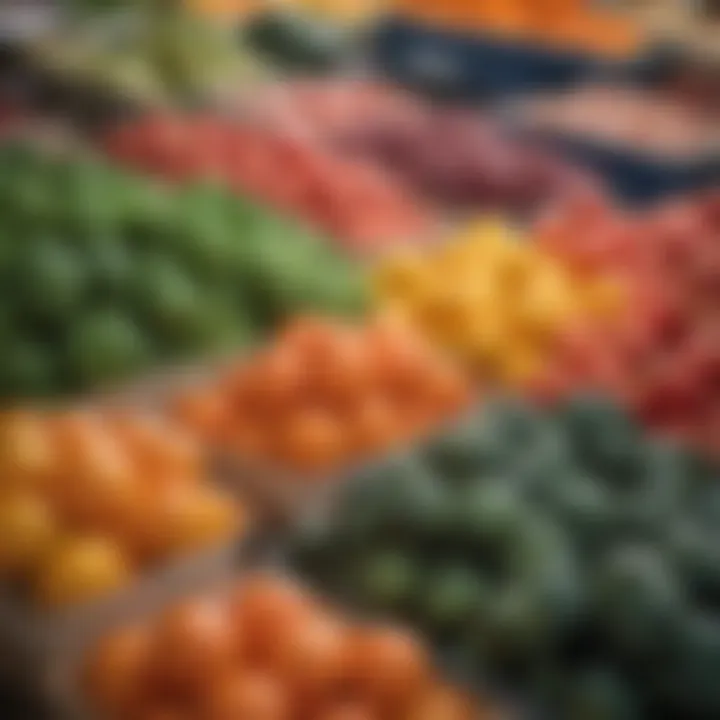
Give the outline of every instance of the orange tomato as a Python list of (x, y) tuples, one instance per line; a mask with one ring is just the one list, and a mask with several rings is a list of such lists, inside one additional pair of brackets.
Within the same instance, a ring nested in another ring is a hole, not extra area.
[(384, 707), (396, 707), (424, 688), (431, 674), (431, 662), (427, 651), (421, 642), (411, 634), (388, 628), (360, 628), (354, 635), (349, 647), (349, 662), (353, 680), (369, 697), (378, 702)]
[(228, 670), (236, 654), (236, 638), (233, 633), (227, 606), (221, 602), (209, 599), (196, 599), (181, 603), (169, 609), (161, 619), (157, 630), (154, 661), (159, 681), (173, 689), (196, 691), (205, 686), (207, 682)]
[(321, 362), (307, 359), (304, 369), (310, 376), (310, 390), (327, 399), (328, 404), (342, 406), (352, 402), (364, 392), (370, 380), (366, 349), (357, 331), (347, 328), (335, 330), (330, 342), (325, 346)]
[(58, 430), (59, 437), (65, 456), (52, 490), (53, 495), (61, 509), (72, 521), (95, 526), (100, 526), (115, 519), (116, 514), (122, 515), (135, 500), (137, 469), (126, 447), (94, 416), (61, 418)]
[(428, 347), (427, 343), (422, 337), (411, 325), (407, 323), (404, 317), (392, 312), (385, 312), (381, 310), (364, 328), (363, 333), (369, 344), (389, 352), (403, 352), (409, 349), (415, 352), (422, 352), (427, 353)]
[(404, 395), (411, 395), (417, 390), (423, 388), (428, 363), (434, 360), (427, 345), (416, 337), (413, 332), (398, 325), (377, 323), (366, 330), (366, 339), (371, 365), (379, 378), (383, 388)]
[(347, 452), (348, 446), (346, 433), (338, 418), (328, 411), (312, 408), (300, 409), (285, 421), (284, 427), (279, 429), (279, 436), (278, 450), (281, 461), (301, 470), (312, 471), (327, 468), (342, 459)]
[(318, 613), (314, 616), (306, 617), (304, 621), (290, 624), (284, 633), (276, 633), (269, 648), (269, 664), (287, 683), (303, 697), (313, 698), (330, 691), (341, 683), (347, 673), (344, 664), (346, 656), (347, 631), (339, 621), (323, 613)]
[(307, 367), (303, 364), (303, 359), (292, 347), (279, 343), (266, 353), (255, 360), (257, 364), (251, 380), (255, 387), (248, 390), (256, 392), (256, 402), (254, 406), (272, 415), (284, 409), (295, 400), (304, 389)]
[(125, 629), (115, 633), (104, 639), (92, 653), (86, 675), (86, 686), (92, 700), (102, 713), (115, 714), (136, 709), (141, 698), (144, 694), (149, 677), (149, 666), (151, 647), (151, 636), (147, 628), (140, 626)]
[(228, 537), (242, 528), (245, 522), (241, 508), (216, 490), (200, 485), (171, 485), (157, 488), (145, 488), (133, 511), (122, 524), (117, 524), (117, 532), (137, 559), (144, 564), (158, 561), (184, 552), (209, 546), (214, 542)]
[(171, 427), (163, 420), (145, 415), (132, 415), (125, 417), (116, 417), (111, 420), (113, 430), (119, 440), (125, 443), (128, 450), (136, 462), (145, 478), (151, 482), (156, 478), (173, 481), (195, 481), (203, 475), (203, 460), (200, 446), (195, 440), (183, 431), (175, 427)]
[(466, 377), (456, 368), (450, 364), (439, 361), (428, 365), (426, 391), (429, 397), (431, 407), (441, 415), (448, 415), (459, 411), (470, 401), (470, 388)]
[(37, 578), (37, 592), (40, 600), (49, 605), (58, 606), (73, 604), (93, 600), (118, 590), (128, 585), (132, 575), (132, 569), (122, 548), (114, 541), (100, 537), (79, 537), (62, 543), (48, 554)]
[(389, 446), (401, 433), (401, 419), (399, 410), (390, 399), (376, 392), (362, 397), (348, 419), (348, 432), (353, 448), (358, 455), (364, 455)]
[(165, 498), (183, 492), (179, 488), (171, 486), (158, 488), (148, 487), (141, 487), (136, 498), (136, 503), (126, 517), (111, 526), (116, 536), (124, 545), (133, 558), (143, 565), (154, 562), (165, 555), (171, 543), (167, 524), (163, 519), (163, 504), (171, 502)]
[(340, 334), (350, 332), (348, 328), (339, 323), (326, 319), (309, 316), (305, 316), (296, 319), (286, 326), (278, 338), (278, 344), (296, 350), (306, 362), (321, 361), (337, 342)]
[[(119, 464), (114, 468), (109, 465), (95, 473), (90, 470), (66, 477), (54, 492), (61, 517), (76, 529), (80, 528), (91, 531), (110, 530), (123, 526), (134, 514), (143, 497), (143, 489), (129, 465), (123, 470)], [(98, 445), (98, 458), (102, 451)], [(115, 462), (108, 455), (109, 463)]]
[(222, 677), (211, 686), (203, 708), (202, 720), (285, 720), (291, 717), (290, 701), (285, 688), (281, 682), (269, 675), (245, 670), (238, 670)]
[(89, 440), (95, 437), (97, 433), (105, 429), (104, 418), (100, 411), (83, 409), (59, 413), (48, 416), (47, 421), (55, 443), (64, 452), (64, 458), (75, 459)]
[(469, 385), (464, 375), (435, 352), (429, 344), (404, 324), (383, 316), (360, 328), (311, 317), (300, 318), (286, 328), (272, 347), (227, 372), (220, 382), (205, 391), (229, 398), (223, 427), (218, 429), (213, 438), (223, 448), (254, 459), (266, 460), (298, 470), (305, 478), (369, 452), (380, 450), (461, 408), (469, 398)]
[(295, 585), (289, 581), (278, 577), (263, 575), (255, 575), (244, 580), (232, 599), (231, 608), (234, 625), (244, 637), (248, 656), (255, 662), (267, 662), (276, 636), (288, 634), (293, 626), (306, 620), (317, 612), (315, 603)]

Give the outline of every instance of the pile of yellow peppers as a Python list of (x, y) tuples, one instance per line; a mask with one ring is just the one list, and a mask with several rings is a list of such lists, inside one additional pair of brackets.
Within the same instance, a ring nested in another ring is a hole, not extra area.
[(489, 220), (471, 224), (447, 244), (430, 250), (410, 249), (382, 260), (375, 272), (374, 283), (376, 295), (381, 310), (417, 327), (435, 342), (445, 347), (486, 378), (513, 384), (525, 382), (539, 370), (562, 330), (586, 319), (610, 319), (623, 308), (625, 298), (622, 285), (610, 278), (581, 276), (529, 241), (503, 221)]

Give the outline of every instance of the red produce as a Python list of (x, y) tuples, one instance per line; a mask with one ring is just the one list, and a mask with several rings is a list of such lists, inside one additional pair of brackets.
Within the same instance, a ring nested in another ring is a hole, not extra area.
[(127, 125), (112, 132), (105, 140), (105, 147), (112, 156), (137, 168), (170, 180), (187, 180), (207, 177), (221, 181), (238, 193), (246, 193), (306, 220), (354, 249), (367, 250), (410, 239), (423, 238), (433, 231), (434, 219), (417, 200), (380, 167), (359, 160), (339, 158), (297, 135), (211, 117), (178, 117), (158, 116)]
[(544, 247), (572, 262), (585, 267), (622, 270), (632, 282), (634, 298), (624, 319), (608, 335), (608, 330), (570, 332), (546, 378), (535, 379), (535, 389), (543, 396), (562, 394), (577, 385), (595, 385), (620, 396), (649, 424), (689, 439), (714, 452), (720, 452), (720, 263), (720, 193), (714, 191), (677, 201), (657, 209), (634, 213), (622, 212), (586, 199), (557, 209), (537, 224), (536, 237)]
[(543, 151), (505, 135), (497, 126), (470, 110), (432, 106), (394, 89), (356, 81), (293, 83), (269, 88), (258, 96), (254, 94), (248, 111), (260, 122), (289, 130), (293, 133), (354, 156), (370, 158), (390, 169), (410, 186), (430, 199), (458, 208), (490, 207), (517, 210), (527, 210), (544, 201), (595, 185), (590, 178)]

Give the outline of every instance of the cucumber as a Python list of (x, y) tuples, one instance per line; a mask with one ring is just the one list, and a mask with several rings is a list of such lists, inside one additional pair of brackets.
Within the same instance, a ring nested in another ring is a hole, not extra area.
[(412, 608), (417, 591), (420, 574), (413, 560), (408, 554), (392, 549), (384, 549), (370, 554), (359, 562), (356, 570), (353, 574), (356, 578), (352, 587), (355, 599), (360, 600), (374, 609), (391, 612), (406, 612)]
[(634, 657), (652, 657), (664, 651), (686, 609), (684, 590), (671, 566), (657, 549), (641, 545), (623, 547), (611, 552), (596, 573), (594, 593), (597, 617), (605, 637), (622, 653)]
[(584, 670), (570, 683), (562, 711), (560, 716), (562, 720), (641, 720), (643, 713), (630, 683), (613, 669), (601, 667)]

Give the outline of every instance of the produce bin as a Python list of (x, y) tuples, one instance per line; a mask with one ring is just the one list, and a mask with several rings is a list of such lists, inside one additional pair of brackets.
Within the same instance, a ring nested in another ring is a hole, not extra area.
[(343, 491), (350, 479), (363, 474), (365, 470), (375, 467), (403, 450), (417, 447), (447, 428), (453, 427), (466, 413), (440, 422), (421, 436), (407, 439), (390, 449), (370, 456), (363, 460), (322, 473), (304, 473), (274, 464), (270, 461), (252, 458), (217, 447), (211, 448), (219, 482), (233, 495), (249, 499), (253, 507), (262, 519), (263, 537), (271, 536), (273, 532), (284, 532), (308, 512), (314, 513), (321, 508), (327, 511)]
[(12, 687), (23, 700), (26, 696), (33, 706), (33, 711), (45, 713), (54, 720), (84, 720), (92, 717), (84, 705), (77, 683), (81, 660), (87, 649), (107, 631), (118, 624), (130, 622), (158, 611), (173, 600), (197, 593), (233, 577), (244, 562), (251, 562), (256, 548), (256, 538), (227, 544), (181, 560), (140, 581), (127, 591), (90, 605), (55, 613), (35, 609), (6, 593), (0, 599), (0, 673), (4, 687)]
[(569, 50), (557, 49), (475, 33), (467, 33), (442, 30), (399, 18), (392, 18), (379, 26), (371, 39), (371, 54), (378, 68), (393, 80), (431, 93), (466, 99), (478, 100), (516, 93), (569, 86), (591, 75), (602, 74), (623, 75), (649, 60), (644, 57), (634, 57), (624, 61), (610, 60)]
[[(291, 525), (264, 546), (262, 558), (258, 562), (258, 568), (269, 568), (294, 581), (331, 606), (341, 609), (345, 616), (363, 622), (385, 624), (417, 632), (413, 623), (389, 616), (362, 605), (357, 599), (320, 582), (297, 567), (289, 550), (290, 533), (322, 526), (332, 515), (337, 498), (326, 497), (324, 501), (305, 508), (304, 512), (297, 515)], [(463, 650), (455, 647), (443, 647), (430, 643), (434, 663), (449, 682), (472, 693), (478, 699), (490, 700), (496, 711), (488, 716), (495, 720), (554, 720), (551, 716), (546, 715), (538, 705), (493, 679), (482, 676), (470, 668)], [(354, 482), (358, 474), (349, 473), (345, 477), (346, 482)], [(382, 460), (375, 460), (374, 465), (379, 466)], [(484, 720), (483, 714), (476, 720)]]
[(240, 452), (217, 446), (210, 445), (217, 476), (227, 491), (237, 497), (247, 498), (255, 511), (261, 518), (263, 537), (271, 536), (273, 532), (284, 532), (302, 516), (317, 509), (330, 507), (344, 490), (349, 478), (363, 474), (366, 469), (374, 467), (405, 449), (417, 447), (447, 428), (452, 427), (465, 415), (467, 411), (450, 418), (440, 419), (424, 433), (403, 439), (391, 448), (371, 453), (366, 457), (325, 471), (307, 472), (280, 465), (269, 459), (250, 457)]
[[(24, 720), (29, 717), (53, 720), (83, 720), (92, 716), (87, 713), (75, 686), (78, 663), (86, 649), (110, 628), (156, 612), (169, 603), (230, 579), (261, 555), (275, 521), (274, 506), (255, 489), (255, 483), (247, 478), (241, 483), (235, 474), (229, 482), (221, 463), (210, 448), (203, 448), (208, 469), (205, 484), (224, 493), (229, 502), (236, 501), (239, 507), (234, 528), (228, 537), (198, 549), (190, 549), (143, 567), (125, 588), (92, 601), (57, 609), (44, 606), (19, 589), (3, 584), (0, 588), (0, 702), (8, 702), (8, 720)], [(139, 417), (159, 417), (158, 405), (170, 388), (183, 387), (198, 376), (210, 372), (214, 364), (157, 374), (108, 393), (101, 392), (84, 399), (43, 406), (53, 410), (87, 410), (133, 412)]]
[[(270, 636), (272, 645), (277, 644), (281, 649), (279, 659), (271, 655), (263, 661), (250, 656), (248, 663), (238, 666), (233, 664), (230, 673), (224, 674), (218, 672), (202, 678), (200, 687), (193, 688), (203, 696), (198, 702), (208, 701), (211, 706), (238, 708), (237, 694), (228, 696), (234, 699), (222, 704), (229, 697), (217, 689), (226, 687), (223, 682), (236, 680), (241, 682), (246, 674), (251, 680), (264, 679), (277, 679), (279, 685), (288, 687), (288, 698), (289, 717), (299, 717), (298, 710), (314, 702), (331, 706), (339, 705), (343, 709), (341, 700), (331, 692), (309, 697), (296, 687), (293, 681), (295, 673), (302, 675), (306, 668), (312, 673), (316, 670), (315, 663), (294, 666), (289, 663), (287, 669), (276, 675), (279, 666), (286, 659), (281, 653), (285, 646), (293, 642), (292, 632), (298, 628), (314, 631), (313, 617), (331, 619), (333, 632), (339, 630), (349, 639), (356, 639), (355, 632), (366, 633), (381, 640), (390, 640), (390, 650), (383, 644), (368, 649), (375, 652), (378, 659), (389, 658), (391, 665), (398, 657), (403, 660), (417, 656), (415, 650), (420, 650), (423, 660), (424, 684), (439, 691), (445, 700), (449, 697), (448, 693), (457, 692), (456, 699), (463, 704), (450, 706), (468, 709), (472, 707), (482, 708), (487, 712), (492, 710), (492, 717), (505, 718), (505, 705), (497, 701), (496, 696), (486, 692), (476, 692), (470, 684), (459, 681), (441, 660), (433, 653), (431, 648), (404, 625), (384, 622), (379, 626), (364, 623), (368, 618), (366, 614), (361, 614), (321, 592), (317, 592), (271, 555), (262, 556), (246, 566), (247, 573), (231, 577), (220, 578), (208, 583), (182, 600), (210, 601), (213, 605), (216, 601), (223, 605), (225, 600), (233, 601), (241, 596), (244, 590), (249, 589), (252, 598), (250, 606), (246, 608), (240, 603), (233, 606), (223, 620), (226, 625), (226, 632), (223, 638), (232, 641), (236, 622), (244, 623), (246, 619), (243, 614), (247, 611), (257, 620), (250, 630), (260, 630), (256, 640)], [(130, 623), (140, 620), (151, 634), (155, 628), (153, 615), (171, 611), (178, 605), (171, 597), (150, 606), (145, 613), (136, 612), (128, 617), (121, 618), (103, 633), (96, 636), (95, 641), (112, 638), (115, 631), (123, 631)], [(89, 694), (93, 691), (84, 682), (81, 686), (82, 676), (78, 669), (89, 661), (91, 670), (97, 657), (92, 654), (93, 644), (85, 644), (84, 652), (76, 654), (76, 662), (68, 672), (68, 687), (78, 687), (71, 692), (79, 699), (86, 696), (85, 707), (90, 704)], [(264, 621), (273, 617), (273, 612), (283, 607), (284, 599), (310, 600), (309, 605), (303, 605), (311, 614), (298, 617), (281, 616), (279, 621), (285, 632), (273, 633), (276, 624), (267, 625)], [(172, 686), (167, 695), (177, 701), (172, 707), (182, 713), (193, 696), (182, 692), (182, 686)], [(331, 672), (328, 680), (320, 673), (313, 675), (309, 682), (316, 682), (320, 688), (327, 682), (327, 687), (336, 688)], [(357, 691), (361, 698), (363, 692), (371, 693), (373, 689), (364, 675), (358, 677)], [(297, 646), (292, 645), (292, 651), (300, 658), (314, 651), (312, 645), (308, 651), (303, 643), (304, 635)], [(236, 717), (249, 720), (255, 713), (242, 713), (217, 714), (217, 717)], [(402, 695), (404, 704), (416, 704), (416, 693), (408, 691)], [(269, 598), (269, 615), (265, 616), (258, 603), (263, 596)], [(85, 710), (83, 715), (71, 716), (79, 719), (94, 720), (99, 717), (97, 713)], [(386, 679), (374, 665), (367, 669), (379, 678)], [(161, 653), (154, 668), (162, 670), (163, 658)], [(392, 653), (395, 648), (402, 648), (403, 654), (398, 656)], [(424, 657), (430, 660), (429, 666), (425, 666)], [(198, 658), (198, 666), (206, 658)], [(250, 693), (251, 700), (255, 700), (257, 696)], [(428, 689), (420, 686), (417, 691)], [(189, 609), (188, 605), (183, 603), (184, 609)], [(291, 595), (284, 595), (288, 589)], [(258, 674), (258, 664), (262, 672)], [(273, 683), (270, 687), (278, 687)]]

